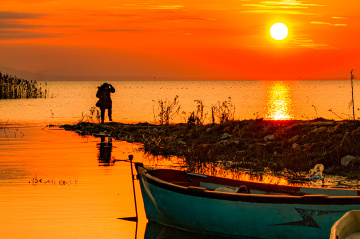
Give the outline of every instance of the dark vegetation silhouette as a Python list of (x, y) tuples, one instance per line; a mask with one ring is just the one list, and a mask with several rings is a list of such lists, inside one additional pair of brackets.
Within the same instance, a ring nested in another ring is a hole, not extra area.
[(173, 102), (169, 102), (168, 99), (162, 100), (159, 99), (158, 101), (153, 100), (153, 102), (157, 103), (157, 106), (156, 110), (154, 105), (153, 108), (154, 120), (162, 125), (169, 125), (173, 119), (177, 116), (179, 112), (181, 107), (180, 107), (178, 99), (178, 95), (177, 94), (174, 98)]
[[(153, 100), (157, 107), (153, 106), (153, 110), (154, 120), (161, 125), (169, 125), (180, 112), (181, 106), (178, 99), (180, 96), (176, 95), (171, 103), (168, 99), (163, 100), (159, 99), (158, 101)], [(234, 120), (235, 112), (235, 105), (231, 101), (231, 97), (227, 98), (229, 99), (222, 102), (219, 101), (215, 104), (210, 107), (211, 113), (211, 118), (210, 120), (212, 124), (220, 123), (220, 124), (232, 121)], [(187, 113), (183, 111), (182, 113), (188, 125), (204, 125), (206, 122), (208, 114), (205, 110), (205, 103), (201, 100), (193, 100), (196, 104), (196, 108), (194, 111), (190, 112), (190, 116), (187, 116)]]
[(12, 76), (8, 74), (4, 74), (0, 71), (0, 99), (10, 99), (33, 98), (46, 98), (47, 96), (47, 89), (45, 89), (45, 88), (47, 84), (45, 81), (44, 86), (41, 86), (41, 83), (38, 84), (36, 81), (31, 81), (16, 77), (17, 76)]
[(228, 97), (228, 100), (224, 101), (221, 104), (219, 100), (218, 103), (214, 105), (212, 105), (211, 110), (212, 125), (216, 123), (216, 119), (217, 117), (219, 121), (218, 123), (222, 124), (230, 121), (234, 121), (235, 110), (235, 106), (231, 101), (231, 97)]

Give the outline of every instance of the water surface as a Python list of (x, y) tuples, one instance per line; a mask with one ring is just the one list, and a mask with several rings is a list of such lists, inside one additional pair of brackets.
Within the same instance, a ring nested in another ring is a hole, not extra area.
[[(204, 111), (207, 116), (206, 123), (210, 123), (211, 115), (211, 106), (226, 101), (231, 97), (231, 101), (235, 108), (235, 114), (234, 119), (239, 120), (244, 119), (265, 118), (270, 119), (282, 117), (282, 119), (296, 119), (305, 120), (319, 117), (340, 120), (339, 116), (343, 118), (348, 118), (353, 114), (348, 104), (351, 100), (351, 86), (349, 81), (222, 81), (197, 81), (193, 82), (185, 81), (166, 82), (154, 81), (147, 82), (141, 81), (130, 82), (126, 81), (116, 81), (111, 82), (117, 91), (112, 95), (113, 103), (113, 120), (125, 123), (154, 122), (154, 111), (156, 113), (158, 99), (172, 102), (175, 96), (179, 96), (178, 100), (181, 107), (180, 112), (172, 121), (176, 123), (185, 122), (192, 111), (196, 110), (195, 100), (201, 100), (205, 106)], [(32, 99), (0, 100), (0, 107), (1, 111), (0, 122), (6, 123), (33, 123), (48, 124), (73, 123), (88, 119), (90, 115), (90, 108), (95, 106), (97, 86), (104, 82), (98, 81), (56, 81), (47, 83), (48, 99)], [(355, 107), (357, 110), (360, 106), (356, 93), (359, 88), (359, 83), (355, 82), (354, 88), (355, 92)]]
[[(99, 148), (100, 138), (88, 137), (81, 137), (74, 133), (55, 128), (23, 127), (1, 129), (0, 134), (0, 232), (8, 238), (135, 238), (136, 223), (116, 219), (122, 217), (131, 217), (135, 215), (130, 168), (129, 164), (125, 162), (116, 162), (107, 167), (99, 161)], [(143, 161), (142, 155), (136, 151), (137, 145), (114, 141), (111, 154), (111, 159), (126, 159), (129, 154), (133, 154), (136, 161)], [(146, 220), (142, 206), (140, 191), (137, 187), (140, 220), (138, 231), (138, 239), (144, 234)]]

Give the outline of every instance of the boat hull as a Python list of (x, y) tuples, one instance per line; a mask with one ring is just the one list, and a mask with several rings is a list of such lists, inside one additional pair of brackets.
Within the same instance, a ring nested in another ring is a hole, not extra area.
[(305, 197), (253, 195), (238, 196), (233, 193), (215, 193), (199, 187), (181, 187), (165, 183), (143, 173), (139, 173), (140, 184), (143, 197), (146, 214), (149, 221), (184, 229), (199, 233), (225, 236), (229, 237), (270, 238), (314, 239), (329, 238), (332, 225), (348, 211), (360, 208), (357, 199), (351, 200), (352, 204), (343, 204), (338, 200), (330, 200), (334, 204), (327, 202), (327, 197), (323, 195)]

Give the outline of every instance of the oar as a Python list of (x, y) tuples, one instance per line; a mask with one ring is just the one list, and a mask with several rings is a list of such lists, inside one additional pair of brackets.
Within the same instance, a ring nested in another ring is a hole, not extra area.
[[(129, 158), (131, 170), (132, 182), (133, 192), (135, 207), (136, 217), (132, 217), (118, 218), (119, 219), (130, 221), (132, 221), (137, 222), (138, 220), (138, 216), (137, 207), (136, 198), (134, 182), (135, 178), (134, 180), (133, 168), (132, 165), (133, 155), (129, 155)], [(128, 161), (126, 160), (117, 160), (120, 161)]]

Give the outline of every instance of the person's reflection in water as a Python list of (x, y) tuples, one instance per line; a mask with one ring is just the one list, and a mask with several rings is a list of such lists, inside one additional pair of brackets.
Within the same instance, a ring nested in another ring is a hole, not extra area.
[(99, 150), (98, 159), (100, 165), (103, 166), (113, 166), (114, 164), (115, 163), (111, 160), (112, 146), (112, 138), (110, 137), (108, 137), (108, 141), (106, 141), (106, 137), (105, 136), (101, 136), (101, 141), (98, 145)]

